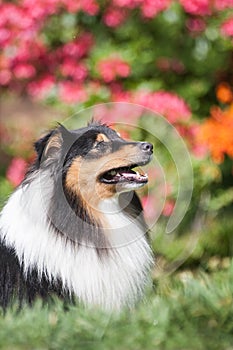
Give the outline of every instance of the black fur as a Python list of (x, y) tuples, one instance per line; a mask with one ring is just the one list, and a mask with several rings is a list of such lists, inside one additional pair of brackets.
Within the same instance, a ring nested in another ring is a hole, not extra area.
[(6, 246), (4, 240), (0, 240), (0, 305), (4, 311), (16, 301), (17, 301), (19, 308), (22, 306), (23, 302), (27, 302), (31, 306), (37, 297), (41, 297), (45, 301), (51, 299), (54, 294), (65, 301), (73, 302), (73, 296), (66, 291), (62, 289), (62, 285), (60, 280), (49, 281), (44, 274), (40, 278), (36, 269), (31, 270), (26, 277), (23, 271), (24, 267), (19, 261), (13, 249)]
[[(57, 190), (55, 190), (51, 199), (48, 215), (48, 221), (55, 232), (64, 236), (76, 245), (82, 244), (96, 248), (97, 253), (105, 251), (107, 253), (108, 242), (102, 230), (99, 222), (98, 222), (92, 217), (90, 215), (82, 204), (82, 201), (75, 195), (69, 192), (63, 184), (61, 176), (57, 178), (54, 188)], [(62, 215), (57, 215), (57, 213), (62, 213)]]

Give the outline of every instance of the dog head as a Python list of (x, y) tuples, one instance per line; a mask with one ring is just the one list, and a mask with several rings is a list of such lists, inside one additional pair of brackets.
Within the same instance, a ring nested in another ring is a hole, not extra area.
[(37, 160), (37, 167), (42, 169), (50, 167), (55, 176), (62, 172), (62, 180), (65, 190), (74, 196), (80, 197), (89, 203), (112, 197), (119, 193), (134, 190), (143, 186), (148, 182), (148, 178), (146, 174), (132, 170), (136, 167), (140, 167), (146, 165), (151, 159), (153, 151), (153, 147), (150, 143), (144, 142), (137, 142), (127, 141), (120, 137), (118, 133), (105, 125), (97, 123), (92, 123), (86, 127), (77, 130), (69, 131), (62, 126), (52, 131), (36, 143), (35, 147), (38, 155)]

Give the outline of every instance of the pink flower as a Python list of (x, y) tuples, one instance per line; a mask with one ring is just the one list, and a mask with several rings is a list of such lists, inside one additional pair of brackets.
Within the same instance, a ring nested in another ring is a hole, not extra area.
[(65, 1), (67, 0), (62, 0), (63, 5), (67, 10), (67, 11), (72, 13), (76, 13), (81, 10), (89, 14), (90, 15), (95, 15), (98, 13), (99, 7), (98, 3), (94, 0), (73, 0)]
[(125, 20), (127, 15), (125, 10), (122, 8), (115, 8), (109, 7), (105, 12), (103, 16), (103, 21), (107, 26), (115, 28), (116, 27), (120, 26)]
[(179, 60), (174, 58), (173, 59), (165, 57), (161, 57), (157, 59), (156, 65), (159, 70), (166, 72), (173, 71), (178, 74), (180, 74), (184, 73), (185, 69), (185, 67), (183, 63)]
[(167, 200), (166, 200), (162, 213), (165, 216), (170, 216), (172, 214), (175, 204), (174, 200), (173, 199), (169, 199)]
[(94, 42), (92, 34), (88, 33), (83, 33), (75, 40), (64, 45), (59, 53), (64, 57), (71, 57), (75, 59), (81, 58), (87, 54), (92, 46)]
[(175, 123), (181, 120), (186, 120), (190, 118), (191, 112), (188, 106), (183, 99), (172, 93), (161, 91), (153, 93), (149, 92), (136, 92), (133, 98), (133, 102), (137, 103), (149, 108), (167, 118), (171, 123)]
[(83, 0), (82, 10), (90, 15), (94, 16), (95, 15), (98, 13), (99, 7), (98, 3), (94, 0)]
[(73, 59), (68, 58), (66, 59), (65, 59), (61, 66), (61, 73), (66, 77), (70, 77), (78, 81), (83, 81), (87, 76), (87, 69), (85, 65), (84, 64)]
[(9, 44), (9, 42), (11, 38), (11, 31), (6, 28), (2, 27), (4, 28), (0, 28), (0, 47), (2, 48), (8, 44)]
[(188, 125), (184, 125), (180, 124), (176, 125), (176, 128), (180, 134), (186, 141), (189, 147), (189, 148), (192, 152), (197, 158), (201, 159), (207, 155), (208, 147), (202, 143), (201, 144), (198, 138), (200, 131), (200, 125), (197, 124), (192, 122), (192, 123)]
[(212, 1), (210, 0), (191, 0), (193, 1), (187, 0), (180, 0), (180, 2), (186, 12), (191, 14), (194, 15), (201, 15), (199, 16), (210, 15), (211, 13), (211, 9)]
[(136, 123), (142, 112), (142, 108), (139, 107), (141, 106), (131, 104), (129, 103), (115, 103), (109, 106), (111, 106), (112, 107), (106, 109), (104, 114), (102, 114), (101, 119), (108, 124), (119, 123), (125, 123), (132, 124), (134, 125)]
[(121, 83), (119, 82), (114, 81), (110, 84), (111, 96), (111, 101), (116, 102), (129, 102), (131, 99), (131, 92), (127, 91), (124, 91)]
[(38, 80), (36, 81), (34, 81), (28, 84), (27, 89), (28, 93), (32, 96), (41, 99), (45, 97), (53, 87), (55, 83), (55, 78), (51, 75), (47, 74), (49, 75), (45, 75)]
[(40, 40), (36, 39), (32, 41), (28, 40), (22, 40), (15, 53), (15, 55), (12, 60), (14, 66), (17, 64), (22, 63), (31, 62), (35, 60), (44, 60), (48, 58), (49, 57), (45, 46)]
[(11, 70), (5, 69), (1, 69), (0, 72), (0, 85), (4, 86), (9, 84), (11, 80), (12, 76), (11, 72), (9, 71)]
[(222, 10), (233, 7), (233, 0), (215, 0), (214, 5), (215, 3), (215, 8), (218, 10)]
[[(23, 17), (25, 14), (22, 8), (22, 7), (12, 3), (6, 3), (2, 4), (0, 3), (1, 16), (1, 20), (0, 24), (2, 25), (4, 22), (5, 26), (7, 24), (8, 26), (13, 25), (11, 26), (17, 27), (21, 26), (25, 23)], [(26, 19), (25, 19), (26, 21), (28, 20)]]
[(113, 0), (113, 4), (118, 7), (125, 8), (127, 8), (132, 9), (136, 7), (142, 3), (143, 3), (144, 0)]
[(208, 147), (206, 146), (208, 145), (200, 144), (197, 143), (193, 145), (191, 151), (192, 149), (192, 152), (197, 158), (202, 159), (207, 156), (208, 152)]
[(186, 130), (186, 139), (189, 144), (191, 149), (193, 153), (197, 158), (202, 159), (206, 156), (207, 156), (208, 150), (208, 148), (206, 144), (200, 142), (199, 138), (201, 126), (197, 124), (193, 123), (191, 124), (193, 125), (187, 126)]
[(17, 79), (24, 79), (31, 78), (35, 75), (36, 71), (33, 65), (26, 63), (20, 63), (16, 65), (13, 70), (14, 74)]
[(193, 33), (199, 33), (204, 31), (206, 27), (206, 25), (205, 21), (201, 18), (189, 18), (186, 23), (186, 25), (189, 31)]
[(83, 87), (82, 87), (77, 83), (69, 81), (65, 81), (65, 82), (60, 83), (59, 90), (59, 94), (62, 101), (66, 103), (71, 103), (82, 102), (86, 100), (87, 98), (87, 94)]
[(151, 220), (155, 218), (156, 214), (156, 200), (154, 196), (150, 195), (146, 196), (143, 196), (141, 200), (144, 211), (144, 213), (146, 220)]
[(26, 172), (27, 167), (27, 163), (24, 159), (20, 158), (13, 158), (7, 170), (6, 176), (9, 181), (12, 185), (17, 186), (20, 184), (24, 177)]
[(141, 7), (142, 13), (145, 18), (151, 18), (155, 17), (158, 13), (168, 8), (170, 4), (170, 0), (144, 0), (142, 3)]
[(233, 17), (231, 18), (230, 18), (223, 23), (221, 27), (221, 32), (222, 30), (223, 35), (229, 36), (233, 36)]
[(130, 73), (130, 67), (128, 63), (119, 58), (108, 58), (110, 59), (100, 61), (98, 65), (98, 69), (101, 76), (106, 83), (112, 82), (117, 76), (120, 77), (127, 77)]
[(29, 19), (31, 17), (36, 20), (40, 20), (44, 19), (48, 16), (54, 14), (57, 10), (59, 6), (59, 1), (55, 0), (42, 0), (38, 1), (30, 0), (23, 0), (22, 2), (23, 4), (23, 8), (28, 10), (28, 15)]

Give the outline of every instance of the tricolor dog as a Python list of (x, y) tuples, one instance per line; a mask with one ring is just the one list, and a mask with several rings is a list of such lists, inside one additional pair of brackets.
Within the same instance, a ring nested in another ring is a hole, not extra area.
[(148, 181), (147, 175), (132, 169), (146, 165), (151, 159), (153, 151), (152, 144), (145, 142), (129, 142), (121, 138), (113, 129), (97, 122), (93, 122), (86, 127), (76, 130), (67, 130), (64, 126), (60, 125), (35, 143), (36, 159), (26, 175), (23, 181), (10, 197), (3, 209), (0, 218), (0, 303), (4, 310), (16, 300), (21, 304), (25, 301), (31, 304), (37, 296), (45, 300), (54, 294), (64, 299), (76, 300), (85, 305), (97, 305), (105, 309), (120, 309), (126, 306), (131, 307), (142, 296), (146, 286), (150, 280), (150, 270), (153, 263), (153, 256), (146, 232), (147, 230), (140, 201), (135, 190), (145, 185)]

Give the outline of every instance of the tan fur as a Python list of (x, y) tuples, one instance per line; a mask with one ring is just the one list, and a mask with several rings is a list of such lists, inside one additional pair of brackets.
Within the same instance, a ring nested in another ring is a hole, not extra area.
[(81, 157), (76, 158), (71, 165), (67, 173), (65, 184), (68, 190), (75, 194), (77, 194), (85, 206), (89, 208), (89, 214), (93, 214), (95, 217), (99, 217), (100, 221), (102, 221), (101, 213), (99, 213), (99, 204), (101, 200), (113, 197), (116, 193), (116, 186), (114, 185), (101, 183), (98, 178), (103, 173), (113, 168), (128, 166), (138, 161), (138, 148), (134, 145), (126, 145), (121, 150), (105, 155), (100, 158), (86, 160)]
[[(84, 166), (85, 161), (81, 157), (77, 157), (73, 162), (69, 169), (67, 173), (66, 180), (65, 184), (69, 191), (77, 195), (82, 202), (82, 204), (87, 210), (89, 215), (95, 218), (103, 227), (107, 228), (108, 226), (102, 214), (98, 208), (99, 202), (102, 198), (98, 194), (102, 191), (99, 187), (99, 183), (95, 181), (95, 177), (87, 176), (85, 176), (85, 172), (91, 173), (94, 170), (89, 166), (88, 161), (85, 167)], [(109, 192), (105, 191), (103, 199), (109, 197)]]
[(105, 134), (101, 134), (101, 133), (97, 135), (96, 142), (103, 142), (101, 141), (105, 142), (109, 142), (109, 140)]

